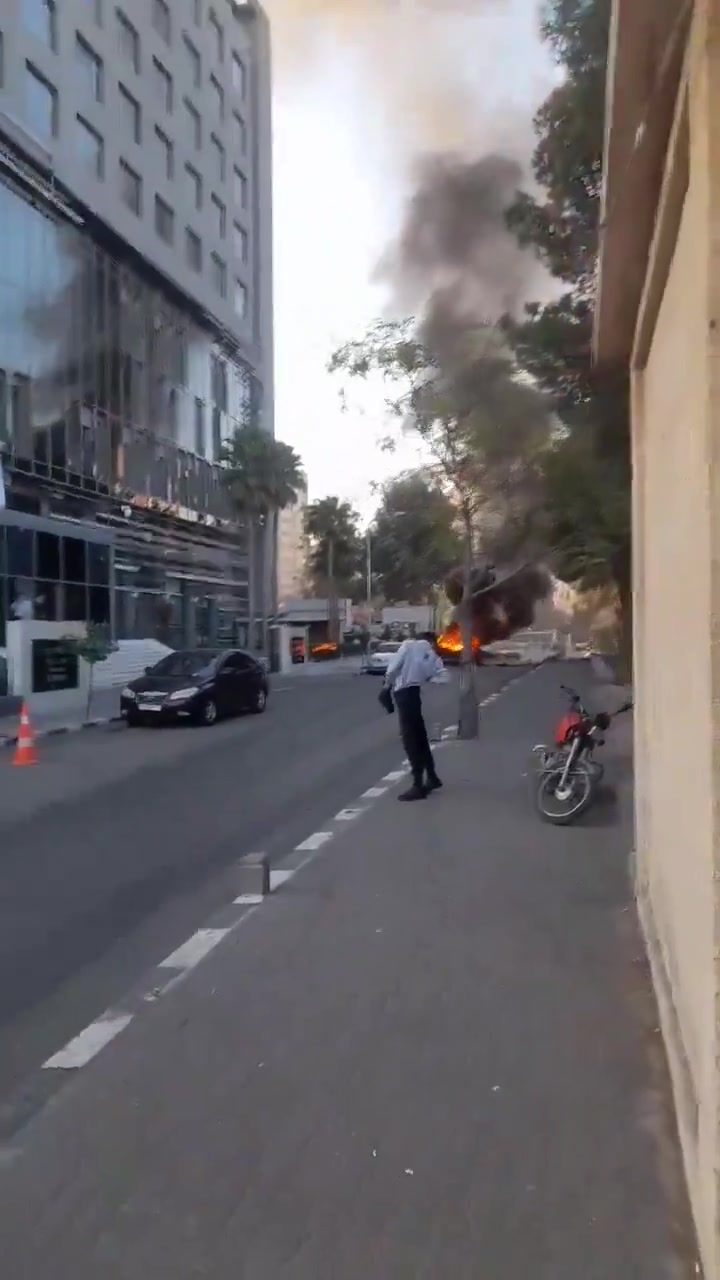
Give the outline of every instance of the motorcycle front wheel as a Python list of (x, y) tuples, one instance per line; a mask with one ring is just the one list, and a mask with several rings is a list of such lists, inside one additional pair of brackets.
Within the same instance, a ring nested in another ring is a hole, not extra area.
[(593, 794), (593, 777), (587, 768), (574, 769), (566, 780), (565, 785), (561, 788), (563, 768), (541, 774), (536, 792), (536, 806), (543, 821), (556, 825), (568, 825), (574, 821), (587, 809)]

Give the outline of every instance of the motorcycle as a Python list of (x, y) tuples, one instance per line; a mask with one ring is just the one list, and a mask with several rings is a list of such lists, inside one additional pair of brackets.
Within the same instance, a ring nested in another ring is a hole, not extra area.
[(592, 714), (584, 707), (580, 695), (574, 690), (562, 684), (561, 689), (568, 696), (570, 703), (568, 711), (561, 719), (556, 729), (554, 745), (538, 744), (532, 752), (540, 758), (539, 778), (535, 794), (536, 807), (543, 820), (556, 825), (568, 825), (575, 821), (589, 806), (604, 775), (603, 765), (594, 759), (595, 748), (604, 745), (604, 735), (615, 717), (631, 709), (633, 705), (632, 701), (625, 702), (613, 715), (603, 712)]

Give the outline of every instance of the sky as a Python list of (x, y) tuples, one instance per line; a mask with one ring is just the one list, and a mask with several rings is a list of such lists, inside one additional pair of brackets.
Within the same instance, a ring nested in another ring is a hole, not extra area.
[[(338, 382), (326, 373), (327, 360), (338, 343), (361, 335), (371, 320), (392, 310), (393, 298), (375, 276), (378, 260), (400, 232), (416, 159), (429, 151), (451, 150), (473, 158), (500, 147), (526, 163), (532, 150), (532, 114), (557, 77), (538, 35), (537, 0), (445, 0), (445, 13), (438, 0), (326, 0), (264, 0), (274, 32), (274, 168), (276, 435), (299, 451), (308, 475), (311, 500), (332, 493), (350, 501), (367, 521), (378, 503), (372, 489), (394, 473), (421, 461), (416, 445), (405, 439), (393, 455), (382, 451), (378, 440), (387, 433), (377, 395), (354, 393), (347, 412), (342, 411)], [(331, 10), (310, 24), (304, 15), (312, 10)]]

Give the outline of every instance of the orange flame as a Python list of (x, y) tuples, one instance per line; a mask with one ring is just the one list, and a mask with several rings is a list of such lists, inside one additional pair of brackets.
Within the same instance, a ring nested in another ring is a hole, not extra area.
[[(453, 622), (437, 639), (436, 643), (440, 654), (457, 655), (462, 653), (463, 649), (463, 641), (459, 625)], [(477, 636), (473, 635), (472, 640), (472, 646), (473, 652), (477, 653), (480, 649), (481, 645)]]

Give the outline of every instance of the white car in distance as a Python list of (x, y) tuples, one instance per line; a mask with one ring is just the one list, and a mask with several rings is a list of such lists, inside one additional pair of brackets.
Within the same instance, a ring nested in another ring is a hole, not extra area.
[(385, 675), (390, 659), (399, 651), (402, 641), (381, 641), (368, 653), (366, 661), (366, 669), (369, 674)]

